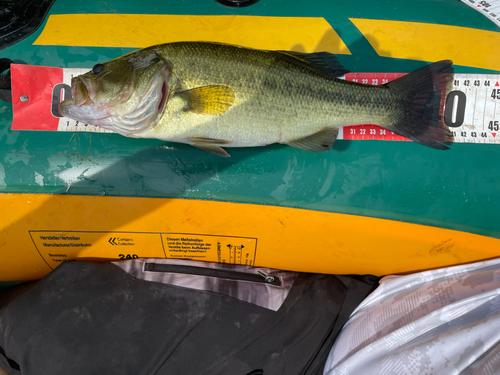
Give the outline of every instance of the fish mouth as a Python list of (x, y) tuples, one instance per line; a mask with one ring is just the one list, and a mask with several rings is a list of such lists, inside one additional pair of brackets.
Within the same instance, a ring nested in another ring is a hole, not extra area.
[(75, 77), (71, 79), (71, 88), (72, 98), (64, 100), (60, 103), (58, 107), (60, 114), (68, 117), (73, 118), (83, 111), (86, 106), (93, 104), (93, 100), (96, 91), (91, 83), (87, 83), (80, 77)]
[(72, 95), (74, 102), (73, 104), (78, 107), (81, 107), (82, 105), (86, 105), (90, 104), (90, 98), (89, 93), (85, 84), (79, 77), (75, 77), (77, 78), (72, 78), (72, 82), (71, 87)]
[(123, 135), (136, 137), (158, 121), (167, 105), (169, 94), (169, 70), (164, 68), (158, 70), (151, 80), (143, 90), (137, 91), (133, 85), (124, 87), (119, 96), (104, 103), (98, 96), (99, 87), (94, 79), (80, 76), (71, 79), (71, 90), (73, 98), (65, 100), (59, 104), (59, 111), (61, 115), (83, 122), (103, 127)]
[(84, 122), (95, 123), (95, 121), (110, 116), (105, 107), (96, 108), (93, 101), (96, 95), (97, 89), (97, 84), (91, 80), (85, 80), (80, 77), (75, 77), (71, 79), (71, 88), (72, 98), (67, 99), (58, 104), (58, 108), (60, 115), (71, 118), (78, 121)]

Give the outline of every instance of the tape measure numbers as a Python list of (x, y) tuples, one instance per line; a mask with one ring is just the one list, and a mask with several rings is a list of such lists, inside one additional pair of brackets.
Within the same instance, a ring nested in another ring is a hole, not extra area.
[[(60, 116), (58, 109), (59, 102), (71, 97), (71, 78), (87, 72), (90, 69), (57, 68), (23, 65), (12, 65), (12, 86), (14, 117), (12, 130), (46, 130), (55, 131), (111, 133), (107, 129), (83, 123)], [(468, 74), (454, 74), (453, 89), (442, 101), (444, 108), (442, 113), (445, 123), (450, 127), (456, 142), (479, 143), (500, 143), (500, 105), (500, 75)], [(340, 129), (338, 139), (359, 140), (385, 140), (402, 141), (407, 139), (386, 129), (373, 125), (362, 125), (358, 126), (347, 126)], [(405, 75), (404, 73), (347, 73), (344, 79), (365, 84), (381, 85)]]
[[(455, 142), (468, 143), (500, 143), (500, 75), (492, 74), (455, 74), (453, 80), (453, 89), (447, 95), (444, 101), (443, 115), (445, 124), (450, 127)], [(360, 126), (347, 126), (343, 128), (342, 139), (401, 140), (407, 139), (375, 125), (362, 125)], [(348, 73), (344, 79), (356, 82), (377, 85), (386, 83), (404, 75), (399, 73)]]
[(462, 2), (476, 10), (480, 12), (500, 27), (500, 0), (461, 0)]
[(444, 111), (444, 121), (450, 127), (457, 142), (480, 143), (500, 143), (499, 125), (500, 119), (500, 75), (455, 74), (453, 85), (453, 90), (447, 96)]

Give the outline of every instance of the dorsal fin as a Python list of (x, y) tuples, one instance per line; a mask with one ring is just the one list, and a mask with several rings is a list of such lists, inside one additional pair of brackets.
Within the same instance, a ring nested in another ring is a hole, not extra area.
[(325, 75), (332, 77), (339, 77), (349, 72), (350, 71), (346, 70), (338, 60), (335, 55), (327, 52), (304, 53), (292, 51), (277, 51), (279, 52), (297, 59), (305, 63), (318, 72)]

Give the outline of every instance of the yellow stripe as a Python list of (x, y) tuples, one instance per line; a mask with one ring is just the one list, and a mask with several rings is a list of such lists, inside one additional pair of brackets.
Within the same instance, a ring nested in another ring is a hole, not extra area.
[(276, 50), (292, 50), (304, 52), (326, 51), (338, 54), (350, 54), (345, 44), (324, 18), (302, 17), (225, 16), (156, 15), (118, 14), (69, 14), (65, 15), (51, 15), (42, 33), (34, 44), (43, 45), (54, 45), (141, 48), (157, 44), (180, 41), (208, 41), (226, 43), (261, 49)]
[(349, 274), (385, 274), (407, 272), (468, 262), (500, 256), (500, 240), (458, 231), (366, 217), (280, 207), (180, 199), (169, 199), (17, 194), (0, 194), (1, 219), (0, 234), (0, 281), (26, 280), (40, 278), (63, 261), (90, 259), (104, 261), (112, 259), (137, 257), (195, 257), (200, 260), (234, 262), (299, 271)]
[(455, 64), (494, 70), (500, 70), (500, 33), (463, 27), (409, 22), (362, 19), (350, 19), (366, 38), (380, 56), (425, 61), (437, 61), (451, 58)]

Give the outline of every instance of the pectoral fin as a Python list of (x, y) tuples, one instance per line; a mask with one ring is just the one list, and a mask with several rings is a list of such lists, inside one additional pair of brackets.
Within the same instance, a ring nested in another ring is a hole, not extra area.
[(337, 137), (339, 132), (339, 128), (324, 128), (318, 132), (311, 135), (288, 142), (287, 144), (293, 147), (309, 151), (316, 152), (330, 151), (333, 146)]
[(185, 111), (189, 111), (200, 114), (215, 116), (223, 114), (233, 105), (235, 97), (233, 89), (227, 86), (221, 85), (215, 85), (211, 86), (204, 86), (177, 93), (176, 95), (180, 97), (186, 101)]
[(200, 149), (210, 153), (216, 154), (220, 156), (227, 157), (231, 156), (220, 146), (231, 143), (230, 141), (201, 137), (189, 137), (188, 140), (189, 144)]

